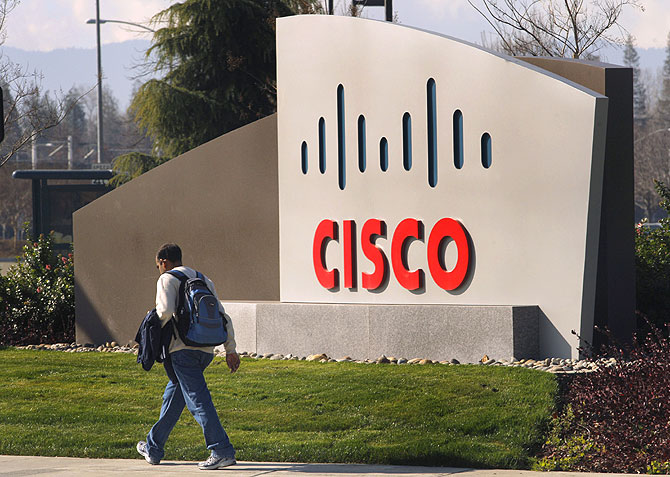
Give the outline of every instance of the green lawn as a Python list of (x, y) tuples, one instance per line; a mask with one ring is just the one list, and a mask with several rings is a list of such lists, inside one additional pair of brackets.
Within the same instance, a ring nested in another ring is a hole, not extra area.
[[(216, 358), (205, 373), (221, 420), (238, 452), (237, 459), (257, 461), (344, 462), (460, 466), (483, 468), (528, 468), (534, 452), (542, 442), (546, 426), (555, 405), (558, 385), (551, 374), (526, 369), (467, 365), (377, 365), (243, 359), (239, 372), (230, 376), (222, 358)], [(47, 455), (108, 458), (136, 458), (135, 443), (144, 437), (159, 414), (162, 392), (167, 379), (160, 364), (149, 372), (143, 371), (133, 355), (98, 353), (71, 353), (2, 349), (0, 359), (0, 454)], [(198, 460), (208, 456), (200, 428), (186, 410), (168, 442), (165, 460)]]

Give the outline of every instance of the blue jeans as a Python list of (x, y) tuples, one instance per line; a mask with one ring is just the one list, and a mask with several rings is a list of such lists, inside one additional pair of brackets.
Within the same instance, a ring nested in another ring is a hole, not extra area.
[(147, 436), (147, 449), (151, 457), (161, 460), (164, 456), (164, 447), (170, 433), (180, 417), (185, 405), (202, 428), (207, 447), (217, 457), (235, 457), (235, 450), (231, 444), (227, 435), (220, 422), (209, 391), (202, 372), (212, 362), (213, 354), (187, 349), (171, 353), (164, 364), (169, 380), (164, 393), (160, 417)]

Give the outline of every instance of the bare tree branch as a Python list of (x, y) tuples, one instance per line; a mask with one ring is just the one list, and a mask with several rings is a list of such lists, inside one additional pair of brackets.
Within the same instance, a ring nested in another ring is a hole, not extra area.
[[(47, 104), (47, 108), (41, 108), (35, 103), (25, 106), (30, 100), (39, 97), (39, 89), (35, 85), (26, 91), (20, 88), (4, 118), (5, 126), (11, 125), (14, 120), (30, 127), (23, 128), (24, 132), (9, 145), (9, 150), (0, 157), (0, 167), (7, 163), (23, 147), (45, 131), (59, 125), (81, 99), (97, 88), (97, 84), (81, 95), (66, 107), (61, 99), (57, 100), (55, 104), (51, 103)], [(24, 106), (18, 115), (14, 114), (22, 105)]]
[(598, 50), (607, 44), (624, 44), (626, 31), (619, 23), (620, 16), (625, 7), (637, 8), (641, 9), (640, 0), (468, 0), (471, 6), (486, 19), (498, 36), (497, 49), (511, 55), (549, 56), (581, 58), (592, 58)]
[[(14, 63), (5, 56), (0, 56), (0, 80), (5, 91), (4, 100), (4, 122), (5, 130), (14, 132), (6, 137), (2, 148), (3, 152), (0, 156), (0, 167), (7, 163), (17, 152), (40, 133), (56, 126), (67, 116), (73, 106), (66, 107), (63, 101), (57, 97), (53, 101), (47, 96), (41, 97), (40, 90), (41, 74), (35, 71), (31, 72), (25, 68)], [(0, 46), (4, 43), (6, 36), (6, 24), (9, 13), (15, 8), (20, 0), (0, 0)]]

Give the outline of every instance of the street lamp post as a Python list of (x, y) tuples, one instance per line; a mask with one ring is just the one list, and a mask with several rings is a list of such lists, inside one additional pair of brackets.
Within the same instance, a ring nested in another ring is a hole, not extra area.
[(156, 31), (146, 26), (136, 23), (125, 21), (118, 20), (102, 19), (98, 19), (96, 23), (96, 19), (88, 19), (86, 23), (89, 24), (94, 24), (98, 23), (101, 24), (110, 23), (114, 23), (125, 24), (141, 28), (150, 32), (154, 33)]
[(100, 28), (99, 0), (96, 0), (96, 27), (97, 49), (97, 74), (98, 78), (97, 87), (97, 106), (98, 110), (97, 139), (97, 162), (98, 164), (102, 163), (103, 141), (103, 121), (102, 98), (102, 78), (101, 55)]
[(389, 22), (393, 22), (393, 11), (392, 0), (353, 0), (353, 5), (362, 5), (363, 7), (370, 6), (381, 6), (385, 7), (385, 20)]
[(109, 23), (117, 23), (126, 24), (142, 28), (151, 32), (155, 32), (154, 30), (143, 25), (125, 21), (118, 20), (100, 19), (99, 8), (99, 0), (96, 0), (96, 19), (87, 19), (86, 24), (96, 24), (97, 52), (97, 75), (98, 79), (97, 86), (97, 110), (98, 114), (97, 135), (97, 162), (98, 164), (102, 163), (103, 139), (103, 121), (102, 98), (102, 77), (101, 54), (100, 29), (100, 24)]

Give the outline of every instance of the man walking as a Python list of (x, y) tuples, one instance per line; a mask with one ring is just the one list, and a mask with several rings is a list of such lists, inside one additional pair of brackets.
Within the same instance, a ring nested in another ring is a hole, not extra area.
[[(163, 363), (169, 380), (164, 393), (160, 416), (148, 434), (147, 440), (138, 442), (137, 450), (149, 464), (159, 464), (164, 455), (164, 446), (185, 405), (202, 428), (206, 444), (211, 453), (207, 460), (198, 464), (200, 470), (212, 470), (236, 464), (234, 448), (220, 422), (202, 371), (212, 362), (214, 347), (194, 347), (185, 345), (176, 332), (169, 347), (169, 355)], [(197, 271), (182, 265), (182, 252), (177, 244), (165, 244), (157, 251), (156, 266), (161, 275), (157, 281), (156, 310), (163, 326), (174, 326), (170, 322), (177, 309), (180, 279), (166, 272), (172, 270), (180, 271), (189, 278), (196, 278)], [(240, 360), (236, 347), (231, 320), (226, 316), (228, 337), (224, 345), (226, 352), (226, 362), (232, 374), (239, 368)], [(218, 302), (218, 298), (213, 283), (205, 276), (204, 281)]]

